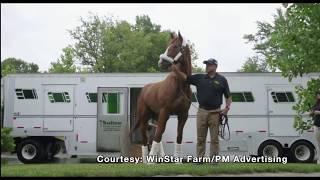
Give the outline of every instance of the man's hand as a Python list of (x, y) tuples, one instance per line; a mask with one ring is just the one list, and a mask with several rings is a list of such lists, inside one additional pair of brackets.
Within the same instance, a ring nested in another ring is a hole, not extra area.
[(228, 114), (229, 108), (224, 108), (221, 113), (221, 114), (226, 115)]
[(186, 81), (187, 78), (186, 74), (185, 74), (179, 70), (177, 66), (174, 64), (172, 64), (171, 67), (172, 71), (178, 76), (178, 78), (184, 81)]
[(316, 110), (314, 112), (313, 110), (313, 115), (320, 115), (320, 111)]

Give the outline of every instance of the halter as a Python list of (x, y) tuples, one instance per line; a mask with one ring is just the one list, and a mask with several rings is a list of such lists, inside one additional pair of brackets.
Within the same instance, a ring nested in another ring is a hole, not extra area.
[(168, 50), (171, 46), (171, 45), (166, 49), (165, 53), (161, 54), (159, 58), (160, 58), (160, 60), (158, 64), (160, 67), (160, 63), (161, 64), (163, 60), (167, 60), (166, 61), (171, 63), (172, 64), (176, 64), (181, 56), (182, 56), (182, 52), (181, 51), (186, 47), (187, 43), (187, 42), (184, 37), (183, 40), (181, 47), (180, 45), (180, 49), (177, 55), (173, 58), (172, 58), (167, 55), (168, 51)]

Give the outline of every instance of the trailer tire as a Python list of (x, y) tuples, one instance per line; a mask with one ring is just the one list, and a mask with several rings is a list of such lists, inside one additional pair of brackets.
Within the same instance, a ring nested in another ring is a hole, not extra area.
[(298, 141), (293, 144), (290, 149), (290, 155), (294, 162), (303, 163), (309, 163), (313, 161), (315, 156), (315, 151), (313, 145), (306, 141)]
[(279, 143), (275, 141), (265, 141), (259, 146), (258, 151), (258, 156), (276, 157), (282, 157), (283, 155), (283, 149), (280, 143)]
[(20, 161), (25, 164), (36, 163), (42, 162), (45, 158), (45, 150), (41, 142), (34, 139), (27, 139), (20, 142), (17, 147), (17, 156)]

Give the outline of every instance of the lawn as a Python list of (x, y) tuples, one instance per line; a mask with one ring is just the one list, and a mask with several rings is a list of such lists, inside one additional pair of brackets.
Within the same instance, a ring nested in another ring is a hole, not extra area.
[(286, 164), (276, 163), (221, 163), (218, 165), (212, 165), (208, 164), (202, 165), (197, 165), (189, 163), (181, 164), (172, 164), (164, 163), (151, 165), (141, 164), (128, 164), (130, 163), (117, 164), (83, 163), (85, 164), (34, 164), (30, 165), (26, 164), (19, 164), (11, 165), (13, 164), (1, 165), (1, 176), (150, 176), (161, 175), (172, 176), (180, 174), (187, 174), (197, 176), (220, 174), (230, 174), (253, 173), (274, 172), (272, 173), (283, 172), (307, 173), (320, 172), (320, 166), (316, 164), (304, 164), (290, 163)]

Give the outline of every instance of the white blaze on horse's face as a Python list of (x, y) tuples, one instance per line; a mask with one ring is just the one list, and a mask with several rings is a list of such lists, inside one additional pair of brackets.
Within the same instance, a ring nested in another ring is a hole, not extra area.
[[(160, 55), (158, 63), (158, 66), (161, 67), (163, 63), (163, 59), (164, 60), (172, 64), (177, 61), (178, 61), (178, 60), (182, 55), (181, 51), (179, 51), (177, 55), (173, 58), (169, 57), (168, 55), (168, 51), (172, 45), (169, 45), (165, 52), (164, 53)], [(182, 47), (185, 47), (187, 44), (186, 38), (182, 37), (183, 41), (182, 43)]]

